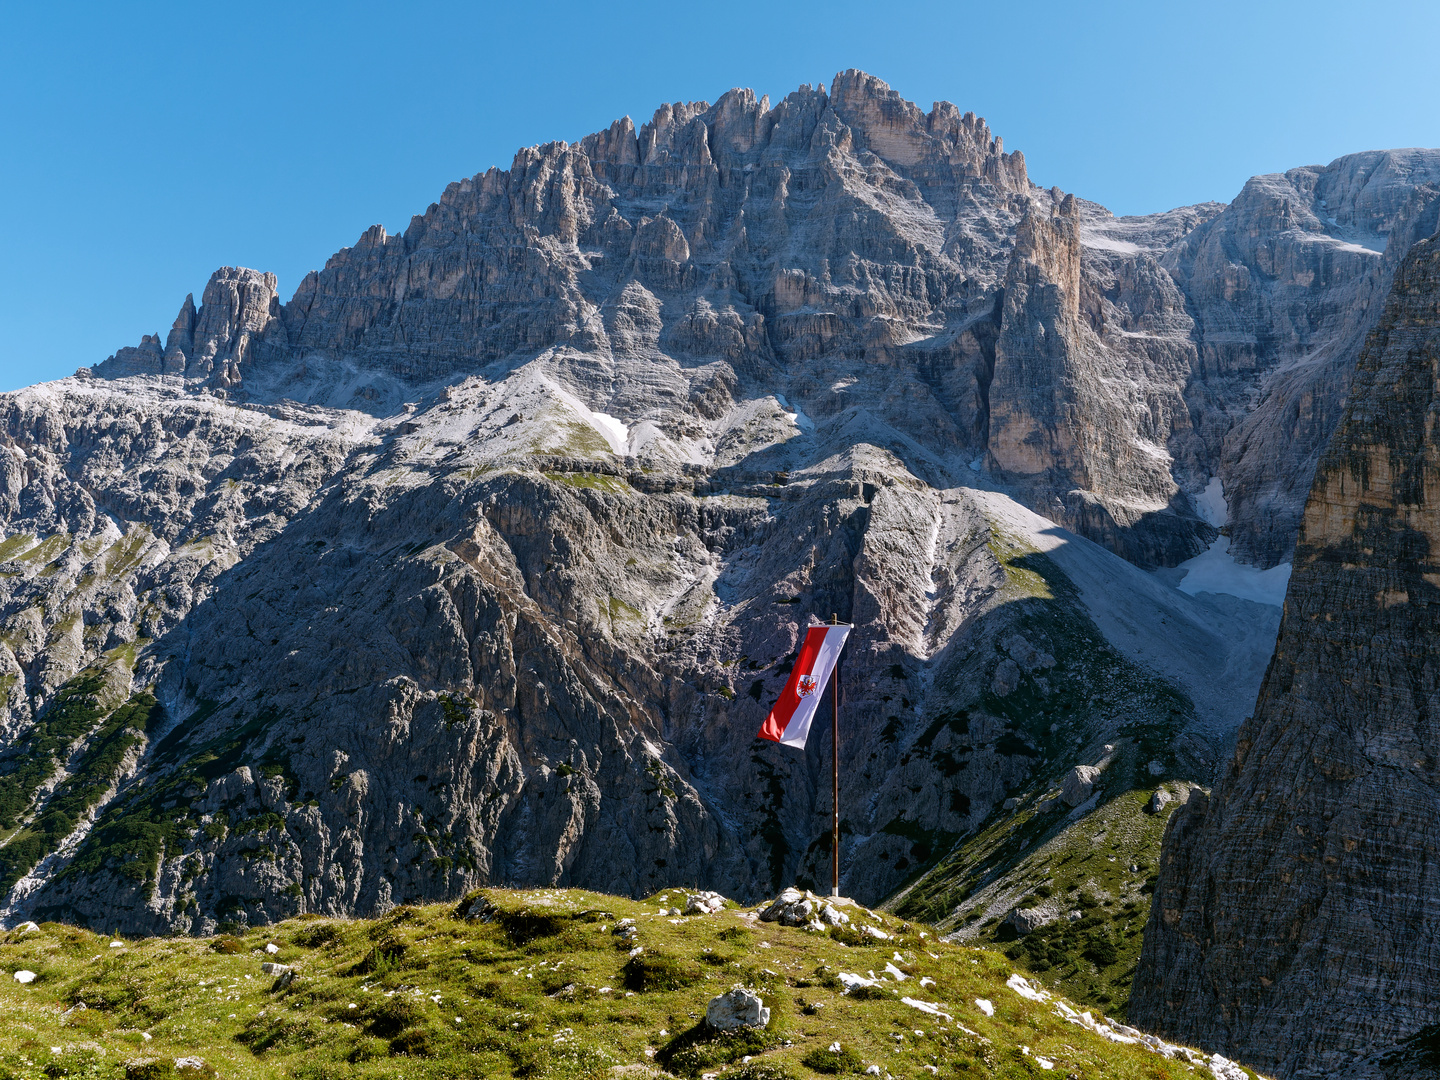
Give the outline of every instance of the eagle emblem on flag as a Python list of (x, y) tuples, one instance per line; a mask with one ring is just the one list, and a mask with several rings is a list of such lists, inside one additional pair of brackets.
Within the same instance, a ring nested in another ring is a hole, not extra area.
[(852, 628), (849, 624), (832, 623), (809, 626), (797, 652), (785, 686), (757, 736), (803, 750), (817, 708), (822, 698), (827, 681), (831, 679), (847, 635)]

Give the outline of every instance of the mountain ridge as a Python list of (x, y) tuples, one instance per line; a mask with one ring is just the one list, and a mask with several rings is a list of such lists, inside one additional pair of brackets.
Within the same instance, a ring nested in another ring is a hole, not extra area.
[[(753, 740), (806, 622), (835, 613), (857, 625), (846, 661), (842, 860), (846, 890), (872, 903), (924, 879), (946, 915), (1020, 899), (1025, 846), (1080, 835), (1091, 809), (1211, 780), (1255, 697), (1279, 610), (1230, 597), (1190, 597), (1145, 572), (1196, 556), (1218, 535), (1194, 501), (1219, 476), (1234, 550), (1260, 564), (1284, 560), (1312, 460), (1345, 402), (1345, 345), (1372, 322), (1405, 243), (1435, 215), (1440, 152), (1374, 152), (1258, 179), (1235, 200), (1122, 220), (1072, 194), (1036, 188), (983, 122), (941, 102), (926, 114), (862, 72), (769, 103), (745, 91), (658, 110), (653, 121), (521, 150), (512, 166), (455, 183), (396, 237), (374, 226), (280, 303), (273, 275), (227, 267), (183, 304), (165, 343), (151, 336), (74, 378), (0, 396), (0, 783), (8, 783), (5, 919), (33, 913), (146, 933), (207, 933), (224, 921), (257, 926), (302, 913), (366, 915), (495, 883), (586, 886), (636, 896), (678, 879), (748, 898), (829, 872), (830, 752), (820, 739), (799, 755)], [(940, 865), (981, 833), (1002, 837), (982, 884)], [(102, 674), (138, 699), (123, 717), (85, 691)], [(1077, 807), (1046, 802), (1080, 770), (1097, 772)], [(1117, 873), (1115, 902), (1142, 895), (1148, 870)], [(79, 775), (95, 780), (59, 819), (55, 793)], [(84, 703), (62, 726), (61, 701)]]

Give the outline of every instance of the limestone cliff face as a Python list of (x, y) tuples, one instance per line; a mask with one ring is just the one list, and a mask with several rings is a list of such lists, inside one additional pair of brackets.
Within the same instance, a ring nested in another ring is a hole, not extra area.
[[(1265, 566), (1288, 557), (1313, 466), (1343, 407), (1350, 365), (1408, 244), (1434, 230), (1440, 153), (1419, 150), (1366, 153), (1251, 181), (1234, 202), (1117, 221), (1098, 207), (1032, 185), (1021, 153), (1007, 152), (981, 119), (940, 101), (927, 114), (871, 75), (847, 70), (829, 86), (804, 87), (775, 104), (738, 89), (717, 101), (665, 104), (638, 130), (628, 117), (574, 144), (551, 143), (521, 150), (511, 164), (453, 184), (397, 237), (374, 225), (280, 305), (272, 276), (228, 267), (211, 280), (197, 312), (188, 297), (163, 348), (157, 333), (98, 367), (103, 376), (162, 373), (230, 394), (274, 392), (379, 414), (406, 400), (404, 384), (456, 377), (554, 350), (603, 381), (625, 361), (661, 358), (708, 371), (707, 402), (736, 373), (779, 388), (817, 420), (856, 402), (935, 454), (965, 462), (983, 458), (1032, 506), (1142, 565), (1175, 565), (1215, 538), (1188, 499), (1219, 474), (1231, 496), (1234, 552)], [(688, 429), (625, 376), (610, 391), (611, 405), (683, 440)]]
[(1437, 1023), (1440, 905), (1440, 778), (1436, 765), (1440, 742), (1440, 677), (1434, 644), (1440, 629), (1440, 445), (1434, 422), (1440, 395), (1440, 240), (1416, 244), (1398, 268), (1382, 314), (1361, 355), (1345, 416), (1320, 462), (1305, 511), (1278, 644), (1253, 719), (1241, 730), (1235, 758), (1211, 800), (1197, 795), (1171, 825), (1131, 1008), (1132, 1023), (1222, 1050), (1286, 1077), (1334, 1076), (1356, 1056)]
[(1314, 468), (1344, 408), (1354, 360), (1379, 315), (1394, 271), (1413, 243), (1435, 231), (1440, 204), (1440, 151), (1396, 150), (1349, 155), (1323, 167), (1313, 166), (1252, 178), (1226, 211), (1195, 229), (1165, 253), (1162, 262), (1186, 294), (1198, 354), (1185, 396), (1192, 414), (1199, 456), (1221, 477), (1230, 500), (1232, 552), (1264, 567), (1289, 557)]
[[(1179, 295), (1151, 257), (1133, 256), (1115, 270), (1129, 279), (1105, 297), (1107, 267), (1087, 267), (1082, 255), (1085, 220), (1075, 196), (1066, 196), (1058, 207), (1038, 206), (1021, 221), (1004, 282), (993, 376), (988, 389), (988, 460), (991, 470), (1039, 512), (1101, 542), (1132, 561), (1147, 566), (1172, 564), (1196, 553), (1217, 534), (1189, 512), (1167, 444), (1183, 442), (1190, 424), (1182, 393), (1195, 351), (1186, 338), (1193, 325), (1184, 318), (1168, 327), (1170, 337), (1126, 331), (1127, 321), (1148, 321), (1146, 308), (1182, 308)], [(1127, 339), (1149, 337), (1148, 348), (1136, 349)]]
[(161, 350), (158, 335), (145, 335), (139, 347), (122, 349), (95, 369), (96, 373), (107, 378), (162, 374), (223, 388), (239, 384), (242, 372), (256, 345), (280, 318), (276, 275), (243, 268), (226, 267), (214, 272), (202, 295), (202, 306), (197, 310), (192, 296), (187, 296)]

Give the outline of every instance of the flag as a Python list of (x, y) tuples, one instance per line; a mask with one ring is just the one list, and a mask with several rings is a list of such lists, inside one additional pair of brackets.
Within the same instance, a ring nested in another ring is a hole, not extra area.
[(851, 627), (848, 623), (810, 626), (802, 645), (788, 681), (757, 736), (804, 749), (815, 712)]

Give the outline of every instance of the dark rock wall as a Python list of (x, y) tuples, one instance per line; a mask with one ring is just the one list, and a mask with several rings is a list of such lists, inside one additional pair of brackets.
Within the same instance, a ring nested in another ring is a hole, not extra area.
[(1440, 435), (1440, 241), (1418, 243), (1398, 268), (1381, 317), (1359, 360), (1349, 406), (1319, 465), (1305, 512), (1277, 647), (1253, 719), (1242, 728), (1234, 759), (1212, 798), (1195, 797), (1171, 825), (1131, 1007), (1130, 1020), (1140, 1026), (1235, 1056), (1285, 1077), (1330, 1076), (1354, 1054), (1403, 1038), (1440, 1019), (1440, 655)]

